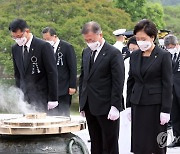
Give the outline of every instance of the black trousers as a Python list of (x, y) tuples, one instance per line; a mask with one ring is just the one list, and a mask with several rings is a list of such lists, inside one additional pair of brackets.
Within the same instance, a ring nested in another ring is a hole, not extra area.
[(115, 121), (109, 120), (107, 118), (108, 115), (96, 116), (92, 115), (89, 109), (88, 104), (87, 102), (86, 105), (84, 109), (88, 126), (89, 133), (91, 141), (91, 154), (119, 154), (118, 140), (119, 136), (119, 119)]
[(179, 137), (180, 135), (180, 97), (178, 97), (178, 96), (174, 90), (173, 91), (173, 100), (171, 112), (171, 117), (172, 123), (173, 133), (175, 137)]
[(58, 103), (59, 103), (57, 107), (51, 110), (49, 110), (49, 115), (56, 116), (68, 116), (69, 118), (70, 114), (70, 109), (72, 97), (71, 95), (67, 94), (68, 95), (59, 96), (58, 99)]

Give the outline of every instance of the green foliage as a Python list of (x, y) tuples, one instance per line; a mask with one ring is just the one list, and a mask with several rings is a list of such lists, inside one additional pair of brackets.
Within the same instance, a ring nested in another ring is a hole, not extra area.
[[(13, 77), (12, 73), (13, 75), (13, 70), (12, 59), (10, 53), (4, 52), (5, 53), (1, 52), (0, 53), (0, 71), (1, 69), (0, 74), (1, 77), (3, 75), (1, 73), (8, 75), (9, 77)], [(1, 72), (2, 70), (4, 72)]]
[(163, 16), (164, 14), (163, 9), (160, 3), (151, 3), (146, 1), (148, 0), (135, 0), (137, 1), (131, 0), (115, 0), (116, 4), (117, 7), (122, 9), (124, 10), (131, 15), (131, 19), (134, 21), (138, 21), (142, 19), (148, 19), (152, 21), (156, 24), (158, 28), (163, 28), (165, 24), (163, 20)]
[(137, 1), (133, 0), (115, 0), (116, 4), (117, 7), (122, 9), (124, 10), (131, 15), (131, 19), (134, 21), (136, 21), (140, 19), (141, 19), (141, 18), (144, 13), (144, 12), (143, 8), (146, 3), (146, 0), (135, 0)]
[(143, 18), (149, 19), (155, 23), (158, 29), (163, 29), (165, 25), (164, 18), (164, 13), (162, 5), (158, 3), (150, 3), (150, 2), (146, 4), (144, 10), (145, 13)]
[(166, 29), (171, 30), (171, 32), (179, 38), (179, 42), (180, 40), (180, 23), (179, 25), (180, 21), (180, 5), (175, 7), (170, 6), (164, 7), (165, 16), (164, 18), (166, 25)]
[[(90, 0), (5, 0), (0, 0), (0, 20), (1, 18), (0, 32), (1, 36), (0, 41), (1, 44), (0, 49), (0, 60), (2, 55), (6, 53), (10, 53), (11, 46), (14, 42), (11, 38), (8, 30), (8, 26), (11, 21), (16, 18), (22, 18), (26, 20), (33, 34), (38, 37), (42, 37), (41, 32), (43, 28), (49, 26), (55, 28), (60, 38), (65, 40), (71, 43), (74, 47), (76, 52), (78, 65), (78, 71), (80, 68), (81, 54), (82, 50), (86, 45), (80, 33), (81, 28), (84, 23), (93, 20), (98, 22), (102, 27), (103, 32), (105, 39), (110, 43), (115, 43), (115, 38), (112, 33), (116, 29), (120, 28), (133, 29), (133, 23), (129, 15), (122, 10), (114, 7), (113, 1), (105, 0), (94, 1)], [(6, 64), (3, 60), (3, 65), (9, 68), (13, 64)], [(12, 69), (8, 69), (9, 73), (13, 74)]]

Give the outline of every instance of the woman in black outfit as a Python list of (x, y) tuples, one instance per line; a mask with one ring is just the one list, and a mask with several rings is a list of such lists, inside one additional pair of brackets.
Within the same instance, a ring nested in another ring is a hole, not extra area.
[(167, 125), (170, 118), (170, 113), (172, 101), (172, 70), (171, 55), (166, 51), (160, 48), (154, 44), (158, 31), (154, 23), (148, 20), (144, 19), (137, 23), (134, 29), (134, 33), (136, 37), (137, 43), (140, 49), (132, 53), (130, 59), (130, 67), (129, 76), (127, 84), (127, 107), (131, 107), (131, 112), (132, 130), (131, 147), (131, 151), (136, 154), (166, 154)]

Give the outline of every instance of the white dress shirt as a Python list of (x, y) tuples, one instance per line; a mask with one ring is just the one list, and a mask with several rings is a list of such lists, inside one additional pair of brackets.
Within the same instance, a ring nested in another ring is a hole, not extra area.
[(105, 39), (103, 37), (102, 43), (97, 49), (97, 50), (95, 54), (94, 61), (94, 63), (99, 53), (104, 45), (105, 41)]

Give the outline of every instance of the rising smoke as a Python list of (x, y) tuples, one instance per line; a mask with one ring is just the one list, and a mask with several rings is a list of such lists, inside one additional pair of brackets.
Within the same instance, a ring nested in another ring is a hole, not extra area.
[(32, 107), (31, 105), (24, 101), (24, 96), (23, 92), (19, 89), (15, 87), (11, 86), (13, 87), (3, 86), (1, 84), (0, 89), (0, 113), (5, 113), (18, 114), (22, 114), (35, 112), (35, 107)]

